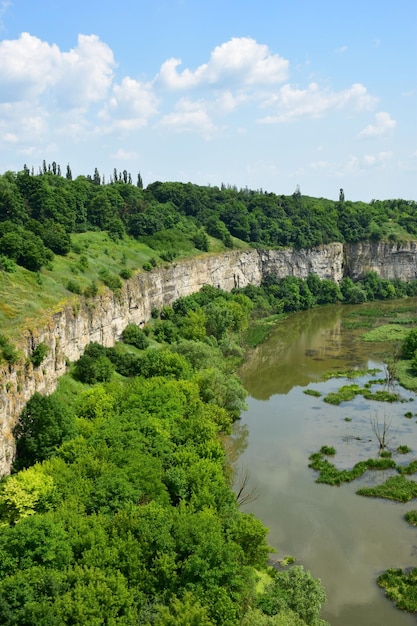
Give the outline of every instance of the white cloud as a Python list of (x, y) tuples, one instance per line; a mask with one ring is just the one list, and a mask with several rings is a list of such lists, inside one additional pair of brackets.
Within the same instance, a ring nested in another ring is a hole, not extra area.
[(115, 153), (111, 155), (111, 157), (119, 160), (126, 161), (132, 160), (136, 159), (138, 155), (135, 151), (128, 151), (122, 148), (119, 148)]
[(392, 158), (394, 154), (390, 151), (383, 151), (376, 154), (370, 155), (370, 154), (360, 157), (351, 155), (348, 160), (336, 173), (337, 176), (354, 175), (359, 175), (371, 169), (384, 169)]
[(386, 135), (390, 133), (396, 128), (397, 122), (390, 117), (389, 113), (385, 112), (380, 112), (375, 115), (375, 123), (367, 126), (359, 133), (359, 138), (365, 138), (380, 137)]
[(112, 50), (95, 35), (78, 35), (78, 46), (60, 55), (55, 86), (57, 98), (63, 105), (78, 108), (103, 100), (107, 95), (113, 79), (113, 68), (116, 66)]
[(348, 46), (346, 45), (342, 45), (344, 46), (341, 46), (334, 51), (338, 54), (340, 54), (344, 53), (348, 50)]
[(162, 117), (158, 125), (177, 133), (190, 132), (197, 132), (207, 139), (211, 138), (217, 130), (208, 113), (206, 103), (201, 101), (194, 102), (183, 97), (177, 104), (176, 111)]
[(277, 112), (258, 120), (264, 123), (272, 123), (285, 122), (304, 117), (313, 118), (319, 118), (333, 111), (348, 108), (355, 110), (364, 110), (372, 108), (378, 100), (369, 94), (366, 88), (360, 84), (355, 84), (345, 90), (338, 92), (334, 92), (327, 88), (323, 89), (316, 83), (310, 83), (307, 89), (298, 89), (288, 84), (284, 85), (278, 92), (264, 102), (264, 107), (273, 106)]
[(0, 43), (0, 102), (16, 102), (36, 99), (42, 96), (48, 97), (52, 94), (54, 101), (65, 107), (81, 108), (92, 102), (97, 102), (105, 97), (113, 77), (113, 68), (115, 64), (112, 51), (94, 35), (79, 35), (77, 46), (68, 52), (61, 52), (56, 44), (51, 45), (28, 33), (22, 33), (18, 40), (5, 40)]
[(129, 77), (125, 77), (120, 84), (113, 86), (111, 97), (99, 115), (104, 120), (113, 120), (108, 130), (119, 128), (125, 130), (130, 130), (142, 127), (146, 125), (150, 117), (156, 114), (158, 109), (158, 100), (149, 83), (143, 83)]
[(254, 39), (247, 37), (234, 38), (216, 47), (211, 54), (208, 63), (200, 65), (195, 71), (184, 69), (181, 73), (176, 70), (182, 63), (180, 59), (172, 58), (164, 62), (156, 79), (157, 83), (164, 87), (175, 90), (193, 88), (204, 84), (216, 86), (233, 85), (244, 87), (264, 84), (269, 85), (284, 81), (288, 74), (288, 61), (277, 54), (272, 54), (266, 45), (257, 43)]

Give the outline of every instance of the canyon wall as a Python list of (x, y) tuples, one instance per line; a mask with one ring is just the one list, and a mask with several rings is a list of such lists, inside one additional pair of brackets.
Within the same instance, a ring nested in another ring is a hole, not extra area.
[(405, 282), (413, 280), (417, 278), (417, 242), (396, 243), (382, 242), (364, 242), (356, 244), (345, 244), (345, 274), (351, 277), (353, 281), (358, 280), (363, 277), (365, 273), (372, 271), (376, 272), (379, 276), (389, 279), (398, 279)]
[[(272, 273), (281, 278), (290, 275), (306, 278), (312, 272), (322, 278), (340, 282), (347, 273), (356, 279), (364, 271), (375, 270), (382, 277), (409, 280), (416, 277), (417, 246), (411, 243), (408, 250), (393, 246), (385, 248), (383, 244), (365, 244), (344, 247), (340, 242), (307, 250), (260, 250), (230, 251), (218, 256), (208, 255), (186, 260), (146, 272), (138, 273), (125, 283), (121, 291), (116, 294), (108, 290), (94, 298), (86, 300), (81, 298), (56, 312), (51, 311), (42, 327), (28, 328), (23, 333), (20, 347), (24, 360), (13, 365), (2, 365), (0, 372), (0, 476), (9, 473), (14, 454), (13, 428), (23, 407), (35, 391), (48, 395), (55, 389), (59, 377), (67, 371), (68, 362), (77, 360), (82, 354), (87, 344), (94, 341), (110, 347), (120, 338), (123, 330), (130, 323), (143, 324), (150, 318), (152, 309), (171, 304), (179, 297), (192, 294), (207, 284), (229, 291), (234, 287), (243, 287), (249, 284), (259, 285), (263, 277)], [(50, 349), (40, 367), (34, 368), (29, 360), (33, 350), (43, 341)]]

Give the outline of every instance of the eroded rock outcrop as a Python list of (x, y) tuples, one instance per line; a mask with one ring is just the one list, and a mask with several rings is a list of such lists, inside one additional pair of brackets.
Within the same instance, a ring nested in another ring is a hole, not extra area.
[[(416, 277), (417, 246), (413, 243), (407, 251), (393, 247), (384, 249), (365, 245), (344, 247), (340, 242), (307, 250), (261, 250), (231, 251), (217, 256), (209, 255), (182, 261), (165, 268), (157, 268), (151, 272), (141, 272), (131, 278), (117, 295), (110, 291), (88, 300), (81, 299), (47, 315), (45, 324), (24, 330), (20, 347), (25, 359), (15, 365), (3, 365), (0, 371), (0, 476), (9, 473), (14, 453), (13, 428), (23, 407), (35, 391), (48, 394), (54, 390), (59, 377), (66, 372), (68, 362), (77, 360), (82, 354), (87, 344), (94, 341), (110, 346), (120, 339), (123, 329), (130, 323), (143, 324), (150, 318), (152, 309), (173, 303), (178, 297), (192, 294), (207, 284), (227, 290), (249, 284), (259, 285), (265, 275), (272, 273), (281, 278), (290, 275), (306, 278), (310, 273), (340, 282), (348, 268), (353, 277), (361, 276), (361, 267), (377, 271), (379, 275), (389, 278), (397, 277), (406, 280)], [(29, 360), (34, 348), (42, 342), (49, 347), (48, 353), (40, 367), (34, 368)]]

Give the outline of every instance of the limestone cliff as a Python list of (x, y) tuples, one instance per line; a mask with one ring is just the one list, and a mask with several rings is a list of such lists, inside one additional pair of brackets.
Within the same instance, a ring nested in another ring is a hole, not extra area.
[[(128, 323), (142, 324), (150, 318), (152, 309), (173, 303), (178, 297), (189, 295), (207, 284), (227, 290), (249, 284), (259, 285), (265, 275), (273, 273), (281, 278), (290, 275), (306, 278), (311, 272), (321, 277), (340, 282), (346, 272), (346, 266), (355, 278), (365, 269), (373, 269), (385, 278), (399, 277), (405, 280), (416, 277), (417, 244), (410, 245), (408, 251), (396, 248), (380, 248), (362, 245), (343, 248), (342, 244), (336, 243), (307, 250), (259, 250), (231, 251), (218, 256), (208, 255), (179, 262), (166, 267), (139, 273), (126, 282), (118, 295), (108, 291), (90, 300), (81, 299), (57, 312), (51, 312), (42, 330), (27, 329), (22, 338), (21, 350), (25, 360), (14, 365), (3, 365), (0, 372), (0, 476), (9, 472), (14, 453), (13, 428), (23, 407), (35, 391), (48, 394), (55, 389), (58, 378), (66, 372), (68, 361), (76, 361), (82, 354), (87, 344), (94, 341), (110, 346), (121, 337), (122, 332)], [(34, 368), (29, 360), (34, 348), (42, 342), (50, 349), (40, 367)]]
[(364, 242), (362, 243), (345, 245), (345, 258), (346, 266), (345, 273), (355, 281), (363, 277), (366, 272), (375, 271), (379, 276), (389, 279), (398, 279), (402, 281), (410, 281), (417, 278), (417, 242), (396, 243), (382, 242)]

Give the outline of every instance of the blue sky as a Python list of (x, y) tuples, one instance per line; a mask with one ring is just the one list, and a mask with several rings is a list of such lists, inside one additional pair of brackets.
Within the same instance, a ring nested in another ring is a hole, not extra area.
[(401, 198), (417, 200), (417, 0), (129, 0), (122, 3), (104, 0), (0, 0), (0, 172), (23, 169), (23, 163), (37, 170), (43, 160), (71, 166), (73, 175), (93, 173), (96, 166), (107, 181), (114, 169), (131, 171), (133, 180), (140, 171), (145, 185), (158, 180), (218, 185), (222, 183), (291, 195), (299, 184), (302, 194), (337, 199), (342, 187), (347, 199), (369, 201), (373, 198)]

